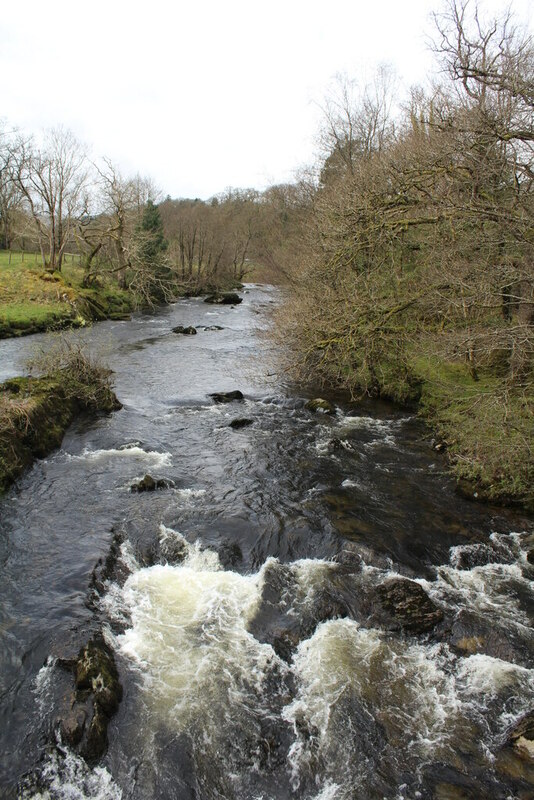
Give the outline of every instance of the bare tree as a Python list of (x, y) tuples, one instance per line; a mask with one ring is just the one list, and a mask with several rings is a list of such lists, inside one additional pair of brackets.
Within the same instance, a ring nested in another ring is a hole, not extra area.
[(87, 178), (85, 150), (70, 131), (59, 127), (45, 132), (43, 146), (38, 146), (34, 140), (19, 138), (12, 149), (13, 167), (13, 178), (22, 195), (33, 220), (37, 232), (43, 265), (50, 270), (61, 270), (65, 249), (71, 237), (76, 219), (83, 210), (83, 191)]
[(334, 175), (346, 172), (352, 174), (358, 160), (380, 151), (392, 140), (394, 133), (392, 111), (396, 79), (392, 69), (384, 65), (379, 68), (372, 82), (362, 87), (355, 80), (351, 80), (345, 75), (338, 75), (335, 80), (334, 87), (327, 97), (322, 107), (324, 122), (319, 138), (319, 145), (325, 160), (321, 175), (322, 183), (326, 182)]
[(14, 161), (11, 143), (12, 135), (6, 129), (6, 125), (0, 122), (0, 223), (1, 227), (0, 246), (6, 249), (10, 249), (14, 234), (14, 220), (16, 213), (21, 208), (21, 192), (14, 179), (13, 174)]

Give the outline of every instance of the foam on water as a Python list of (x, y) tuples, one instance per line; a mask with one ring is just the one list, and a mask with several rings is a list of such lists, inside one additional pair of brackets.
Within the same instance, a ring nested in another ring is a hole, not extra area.
[(49, 705), (49, 692), (52, 686), (54, 669), (57, 662), (56, 658), (49, 656), (46, 662), (37, 674), (34, 680), (34, 687), (38, 705), (42, 714), (45, 713)]
[[(368, 781), (370, 759), (380, 760), (382, 754), (393, 761), (400, 750), (408, 768), (424, 759), (435, 760), (453, 758), (458, 741), (478, 743), (478, 757), (488, 759), (488, 741), (482, 742), (482, 735), (496, 736), (507, 719), (494, 720), (494, 730), (490, 730), (486, 718), (489, 703), (496, 697), (508, 698), (508, 708), (514, 707), (510, 719), (526, 710), (534, 688), (534, 671), (484, 655), (457, 658), (446, 645), (411, 643), (390, 639), (383, 631), (363, 628), (354, 621), (343, 619), (322, 623), (311, 638), (301, 643), (294, 658), (293, 669), (299, 683), (298, 695), (283, 711), (285, 719), (293, 725), (296, 737), (290, 753), (294, 790), (298, 788), (302, 779), (319, 759), (324, 768), (323, 778), (337, 784), (332, 797), (353, 797), (349, 792)], [(363, 741), (365, 728), (369, 731), (369, 748)]]
[(58, 747), (46, 759), (40, 773), (40, 783), (44, 788), (37, 791), (30, 789), (22, 789), (20, 796), (21, 800), (122, 800), (122, 789), (116, 785), (107, 769), (101, 767), (89, 768), (83, 759), (71, 752), (68, 748)]
[(462, 554), (476, 553), (480, 545), (464, 545), (451, 548), (449, 564), (438, 567), (438, 580), (432, 582), (418, 581), (432, 597), (454, 608), (465, 608), (487, 617), (494, 617), (497, 623), (530, 628), (530, 620), (528, 615), (522, 608), (514, 587), (523, 587), (529, 594), (534, 587), (533, 582), (524, 574), (523, 569), (526, 559), (520, 548), (520, 534), (498, 535), (493, 533), (489, 541), (498, 546), (504, 557), (508, 556), (511, 563), (490, 563), (474, 566), (470, 569), (460, 569), (458, 565)]
[(262, 573), (246, 576), (222, 569), (217, 554), (211, 550), (188, 544), (178, 532), (161, 526), (161, 539), (164, 544), (174, 537), (185, 547), (186, 555), (180, 566), (159, 565), (139, 570), (129, 577), (122, 591), (122, 601), (132, 621), (131, 627), (117, 639), (119, 650), (136, 664), (146, 702), (175, 731), (188, 730), (190, 726), (199, 723), (215, 725), (220, 730), (221, 720), (217, 713), (229, 718), (237, 713), (240, 703), (246, 708), (253, 694), (257, 703), (262, 693), (262, 683), (271, 666), (279, 661), (269, 645), (258, 642), (247, 630), (247, 623), (256, 612), (261, 595)]
[(149, 464), (156, 468), (168, 466), (171, 464), (171, 454), (167, 452), (162, 453), (155, 451), (147, 451), (137, 445), (120, 448), (102, 449), (92, 450), (88, 448), (84, 449), (80, 455), (69, 457), (76, 460), (83, 460), (91, 462), (100, 462), (112, 458), (129, 459)]

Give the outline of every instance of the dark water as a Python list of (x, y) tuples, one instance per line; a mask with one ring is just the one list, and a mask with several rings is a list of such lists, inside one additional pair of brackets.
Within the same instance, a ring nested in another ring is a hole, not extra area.
[[(528, 520), (458, 498), (422, 425), (409, 414), (378, 404), (356, 408), (340, 402), (335, 417), (307, 412), (304, 397), (276, 377), (265, 329), (276, 291), (252, 285), (237, 308), (216, 308), (191, 299), (123, 323), (106, 322), (77, 334), (116, 371), (116, 391), (125, 409), (108, 417), (79, 420), (66, 435), (61, 450), (38, 463), (0, 503), (2, 579), (0, 589), (0, 796), (76, 798), (318, 799), (533, 797), (527, 769), (502, 754), (506, 728), (533, 705), (532, 571), (525, 554)], [(60, 700), (73, 687), (55, 659), (73, 654), (97, 630), (103, 630), (116, 655), (125, 697), (109, 728), (110, 749), (100, 765), (91, 769), (56, 738)], [(379, 583), (398, 574), (417, 580), (445, 613), (438, 630), (422, 635), (403, 633), (376, 617), (374, 593)], [(89, 590), (91, 572), (119, 532), (122, 543), (117, 575), (96, 600)], [(32, 337), (0, 343), (0, 379), (21, 372), (21, 361), (48, 337)], [(173, 484), (155, 493), (132, 494), (129, 486), (148, 472)], [(245, 393), (245, 402), (216, 406), (207, 394), (237, 389)], [(200, 330), (195, 337), (170, 332), (177, 325), (223, 326), (223, 330)], [(248, 417), (253, 424), (236, 431), (228, 424), (237, 417)]]

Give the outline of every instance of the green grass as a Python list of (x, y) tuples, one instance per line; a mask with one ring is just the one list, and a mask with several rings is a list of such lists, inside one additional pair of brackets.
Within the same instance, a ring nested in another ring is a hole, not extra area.
[(133, 309), (136, 300), (131, 293), (120, 289), (110, 281), (100, 288), (82, 289), (84, 272), (77, 256), (67, 254), (61, 272), (50, 273), (44, 270), (40, 258), (32, 254), (12, 253), (0, 251), (0, 337), (14, 336), (73, 325), (80, 325), (89, 320), (111, 318), (125, 318)]
[(474, 381), (465, 364), (443, 362), (437, 359), (418, 358), (413, 365), (421, 381), (420, 414), (434, 429), (446, 445), (456, 477), (469, 494), (494, 502), (518, 503), (534, 511), (534, 454), (532, 448), (534, 441), (534, 386), (517, 387), (508, 383), (489, 369), (479, 371), (479, 379)]

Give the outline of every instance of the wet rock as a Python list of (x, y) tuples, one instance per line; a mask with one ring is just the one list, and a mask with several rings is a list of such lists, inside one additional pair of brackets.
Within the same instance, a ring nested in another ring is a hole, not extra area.
[(363, 566), (364, 561), (360, 553), (355, 548), (351, 547), (351, 543), (346, 543), (343, 549), (332, 558), (333, 562), (338, 564), (346, 571), (352, 573), (360, 572)]
[(505, 546), (491, 545), (483, 543), (470, 544), (457, 549), (452, 560), (453, 566), (460, 570), (469, 570), (479, 566), (483, 566), (487, 564), (512, 564), (515, 560), (514, 555)]
[(230, 422), (229, 427), (236, 429), (240, 429), (249, 426), (253, 424), (254, 420), (249, 418), (236, 418)]
[(506, 746), (513, 747), (517, 755), (534, 763), (534, 709), (525, 714), (508, 729), (506, 736)]
[(177, 326), (171, 329), (175, 333), (185, 335), (196, 335), (197, 331), (195, 327), (191, 326), (186, 327), (182, 326)]
[(113, 654), (101, 635), (96, 635), (88, 644), (81, 648), (75, 665), (75, 680), (76, 688), (80, 690), (88, 690), (96, 694), (104, 688), (115, 694), (117, 705), (122, 697), (122, 688), (119, 681)]
[[(112, 529), (113, 537), (107, 555), (105, 559), (100, 558), (92, 571), (86, 603), (90, 609), (96, 610), (100, 599), (107, 591), (109, 586), (109, 582), (112, 581), (122, 586), (131, 573), (131, 569), (126, 561), (121, 557), (122, 553), (122, 545), (126, 538), (124, 531)], [(69, 668), (73, 670), (75, 666), (75, 659), (73, 664)]]
[(297, 648), (301, 640), (301, 634), (298, 630), (292, 629), (282, 629), (273, 632), (271, 636), (271, 644), (276, 654), (287, 663), (290, 663)]
[(208, 394), (216, 403), (229, 403), (235, 401), (240, 401), (244, 400), (244, 396), (241, 391), (237, 390), (227, 392), (219, 392)]
[(203, 330), (206, 331), (219, 331), (224, 330), (223, 326), (216, 325), (213, 325), (209, 326), (203, 326)]
[(243, 562), (243, 554), (241, 548), (237, 542), (233, 542), (227, 541), (219, 549), (218, 553), (220, 562), (224, 569), (232, 569)]
[(70, 696), (66, 705), (66, 709), (58, 723), (62, 740), (77, 750), (88, 763), (94, 763), (105, 753), (107, 746), (107, 730), (110, 718), (115, 714), (122, 698), (122, 690), (113, 654), (101, 634), (96, 634), (86, 645), (81, 648), (73, 666), (75, 693)]
[(351, 612), (344, 600), (328, 590), (324, 589), (314, 593), (312, 611), (312, 616), (314, 627), (323, 622), (335, 619), (341, 619), (351, 617)]
[(161, 560), (159, 556), (161, 555), (164, 561), (172, 565), (176, 565), (182, 563), (187, 556), (188, 552), (187, 544), (183, 539), (175, 538), (167, 538), (160, 546), (160, 554), (157, 553), (156, 547), (153, 552), (145, 553), (144, 561), (147, 566), (152, 566)]
[(390, 628), (399, 628), (407, 632), (418, 634), (428, 632), (443, 620), (443, 612), (430, 598), (423, 588), (416, 582), (403, 578), (393, 578), (386, 581), (377, 587), (377, 597), (382, 609), (390, 618)]
[(205, 298), (204, 302), (211, 304), (232, 305), (236, 305), (242, 303), (242, 298), (238, 294), (230, 292), (224, 293), (214, 293), (209, 295)]
[(168, 488), (170, 484), (164, 479), (154, 479), (150, 474), (146, 474), (143, 479), (138, 482), (131, 485), (130, 491), (134, 493), (151, 492), (157, 489)]
[(109, 719), (102, 711), (96, 708), (91, 721), (85, 741), (82, 745), (81, 754), (86, 761), (91, 764), (99, 760), (105, 753), (108, 745), (107, 730)]
[(59, 728), (62, 741), (72, 747), (77, 746), (81, 741), (84, 733), (87, 717), (87, 712), (82, 708), (73, 708), (72, 711), (60, 720)]
[(474, 612), (462, 610), (455, 619), (451, 629), (449, 643), (452, 648), (461, 655), (469, 655), (480, 653), (509, 662), (529, 666), (532, 658), (532, 648), (528, 631), (523, 635), (519, 632), (505, 628), (503, 629)]
[(332, 403), (322, 398), (316, 398), (308, 401), (305, 405), (306, 409), (312, 412), (318, 412), (328, 414), (335, 414), (335, 408)]

